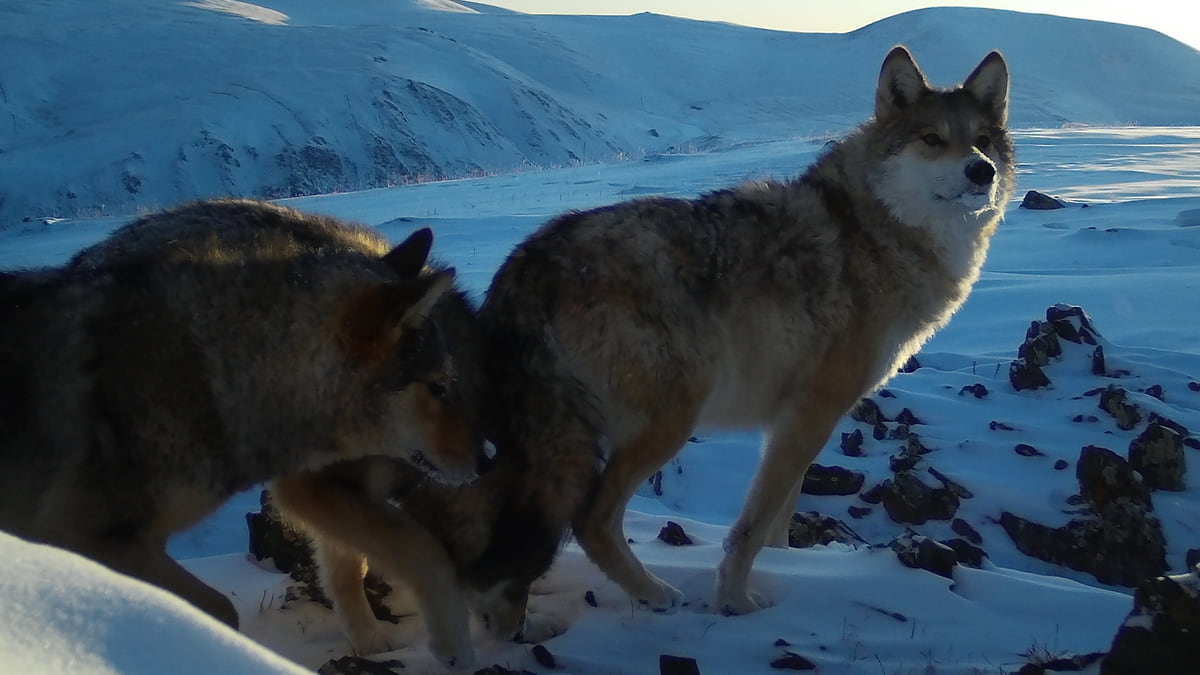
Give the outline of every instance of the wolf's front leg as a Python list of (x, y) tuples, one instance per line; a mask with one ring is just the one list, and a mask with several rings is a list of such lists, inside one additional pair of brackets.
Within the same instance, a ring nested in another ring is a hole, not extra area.
[(792, 494), (801, 483), (804, 473), (828, 438), (841, 413), (831, 408), (817, 408), (815, 415), (811, 410), (786, 426), (769, 434), (762, 460), (742, 511), (724, 543), (725, 556), (718, 568), (716, 590), (717, 608), (725, 615), (747, 614), (769, 606), (770, 602), (749, 590), (748, 581), (753, 561), (771, 534), (778, 536), (781, 514), (794, 506)]

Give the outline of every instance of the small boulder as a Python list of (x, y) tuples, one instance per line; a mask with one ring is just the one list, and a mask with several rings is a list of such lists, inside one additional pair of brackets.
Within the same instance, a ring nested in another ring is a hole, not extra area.
[(1057, 198), (1048, 195), (1035, 190), (1028, 190), (1019, 207), (1031, 210), (1053, 210), (1065, 208), (1065, 204)]
[(1100, 675), (1140, 675), (1150, 673), (1157, 675), (1190, 675), (1196, 672), (1200, 660), (1200, 597), (1200, 570), (1194, 569), (1183, 575), (1158, 577), (1139, 585), (1134, 594), (1133, 608), (1114, 638), (1109, 654), (1102, 663)]

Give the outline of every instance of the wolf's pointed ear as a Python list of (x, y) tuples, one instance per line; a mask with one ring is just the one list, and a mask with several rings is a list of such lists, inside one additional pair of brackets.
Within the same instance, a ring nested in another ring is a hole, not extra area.
[(404, 278), (415, 278), (423, 268), (425, 264), (432, 246), (433, 234), (430, 228), (421, 228), (412, 234), (403, 242), (395, 247), (383, 257), (383, 262)]
[(875, 115), (877, 119), (883, 120), (907, 108), (920, 96), (931, 91), (930, 85), (908, 50), (903, 46), (895, 46), (886, 57), (881, 68), (876, 96)]
[(393, 356), (396, 345), (407, 329), (417, 328), (423, 323), (436, 303), (452, 285), (455, 273), (452, 268), (408, 281), (375, 284), (353, 291), (343, 300), (337, 314), (337, 340), (352, 360), (360, 364), (373, 364)]
[(431, 275), (419, 278), (414, 282), (416, 286), (410, 290), (412, 300), (405, 307), (399, 321), (401, 325), (412, 327), (420, 325), (444, 293), (452, 287), (456, 272), (454, 268), (448, 268)]
[(981, 103), (993, 116), (999, 124), (1004, 125), (1007, 120), (1009, 95), (1009, 74), (1005, 60), (999, 51), (991, 51), (964, 81), (963, 88)]

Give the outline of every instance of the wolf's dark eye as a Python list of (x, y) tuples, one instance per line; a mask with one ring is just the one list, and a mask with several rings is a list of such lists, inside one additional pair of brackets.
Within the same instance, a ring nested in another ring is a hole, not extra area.
[(934, 147), (941, 145), (943, 141), (939, 135), (933, 132), (924, 134), (920, 139), (929, 146)]
[(979, 135), (975, 141), (975, 147), (981, 150), (986, 149), (990, 144), (990, 138), (985, 135)]
[(429, 391), (430, 395), (439, 400), (445, 399), (447, 393), (446, 389), (442, 384), (433, 382), (427, 382), (426, 385)]

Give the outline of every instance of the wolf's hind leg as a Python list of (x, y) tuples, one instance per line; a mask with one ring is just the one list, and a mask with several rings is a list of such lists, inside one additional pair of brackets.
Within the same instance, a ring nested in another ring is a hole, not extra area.
[(594, 499), (575, 523), (575, 534), (580, 544), (593, 562), (642, 608), (661, 612), (681, 604), (683, 597), (681, 592), (649, 572), (633, 553), (624, 534), (623, 519), (626, 506), (639, 485), (676, 454), (686, 441), (693, 425), (694, 414), (659, 421), (646, 429), (630, 443), (616, 449), (602, 475)]
[(166, 553), (164, 544), (104, 540), (79, 548), (79, 552), (119, 572), (136, 577), (171, 592), (235, 629), (240, 625), (238, 615), (231, 601), (224, 595), (190, 573)]
[(748, 578), (754, 559), (765, 543), (772, 526), (778, 527), (781, 512), (792, 507), (791, 496), (801, 483), (803, 475), (828, 438), (841, 414), (841, 409), (826, 405), (808, 407), (805, 414), (769, 434), (762, 462), (750, 488), (746, 502), (725, 543), (726, 554), (718, 568), (716, 596), (719, 610), (726, 615), (750, 613), (770, 604), (761, 599), (753, 597), (748, 587)]

